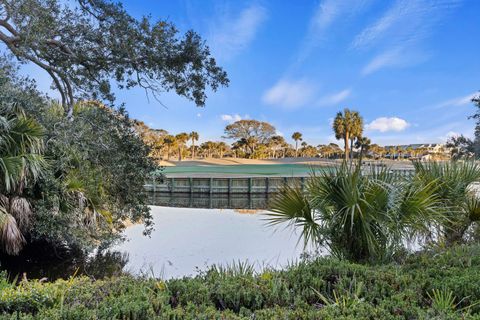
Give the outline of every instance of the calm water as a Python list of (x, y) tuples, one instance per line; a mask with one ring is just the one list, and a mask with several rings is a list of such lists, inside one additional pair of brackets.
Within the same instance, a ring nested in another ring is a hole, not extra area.
[(25, 248), (20, 256), (0, 256), (0, 269), (7, 270), (13, 280), (18, 275), (19, 280), (25, 272), (28, 278), (47, 278), (51, 280), (70, 277), (74, 274), (83, 274), (97, 278), (129, 272), (133, 274), (169, 278), (194, 275), (214, 264), (228, 265), (239, 261), (252, 263), (258, 271), (265, 267), (281, 268), (298, 259), (303, 251), (303, 243), (298, 243), (298, 235), (292, 229), (267, 227), (265, 219), (265, 211), (257, 208), (266, 208), (269, 197), (241, 195), (227, 196), (177, 195), (166, 195), (159, 194), (150, 196), (150, 201), (155, 225), (150, 237), (143, 235), (144, 225), (132, 225), (123, 232), (127, 240), (112, 247), (108, 247), (93, 254), (86, 255), (80, 251), (67, 249), (53, 252), (50, 246), (40, 243), (31, 244)]
[(155, 223), (155, 230), (149, 238), (142, 235), (143, 225), (136, 225), (128, 228), (125, 232), (128, 240), (114, 249), (129, 254), (129, 260), (124, 269), (135, 274), (145, 273), (166, 278), (178, 277), (196, 274), (198, 269), (204, 270), (212, 264), (220, 264), (224, 265), (239, 261), (248, 261), (255, 264), (258, 271), (264, 266), (281, 267), (300, 257), (303, 247), (301, 243), (297, 245), (298, 237), (291, 229), (280, 228), (274, 229), (266, 226), (262, 213), (248, 210), (199, 209), (160, 207), (154, 206), (152, 210)]

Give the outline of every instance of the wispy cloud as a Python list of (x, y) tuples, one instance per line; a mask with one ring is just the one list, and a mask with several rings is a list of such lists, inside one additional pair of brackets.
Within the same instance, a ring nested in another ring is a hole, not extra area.
[[(371, 2), (371, 0), (352, 0), (348, 1), (328, 0), (323, 0), (317, 6), (309, 22), (308, 30), (299, 51), (298, 57), (296, 63), (303, 62), (320, 43), (325, 37), (327, 29), (342, 17), (348, 17), (357, 14)], [(348, 19), (341, 19), (341, 21), (345, 21)]]
[(438, 109), (448, 107), (457, 107), (465, 105), (471, 104), (473, 98), (479, 95), (479, 94), (480, 93), (476, 92), (475, 93), (469, 94), (465, 96), (455, 98), (444, 101), (437, 104), (432, 107), (432, 109)]
[(369, 47), (383, 40), (394, 42), (398, 46), (399, 42), (406, 43), (417, 41), (430, 35), (434, 28), (441, 20), (445, 13), (458, 6), (463, 1), (459, 0), (445, 0), (441, 1), (423, 0), (397, 0), (391, 8), (381, 17), (371, 25), (366, 28), (356, 36), (352, 43), (352, 47), (357, 48)]
[(351, 89), (345, 89), (343, 90), (338, 92), (321, 98), (319, 99), (318, 104), (320, 106), (330, 106), (335, 105), (347, 99), (351, 94)]
[(264, 103), (271, 105), (275, 105), (284, 107), (289, 108), (293, 108), (302, 106), (311, 101), (315, 92), (315, 85), (310, 82), (306, 80), (280, 80), (272, 87), (265, 92), (262, 99)]
[[(373, 47), (379, 47), (384, 51), (375, 57), (363, 68), (362, 73), (366, 75), (388, 66), (406, 66), (425, 61), (426, 55), (421, 53), (417, 45), (424, 39), (430, 36), (437, 25), (441, 22), (445, 15), (460, 4), (463, 0), (445, 0), (441, 1), (423, 0), (397, 0), (379, 19), (372, 24), (368, 26), (356, 36), (352, 42), (351, 47), (355, 49), (367, 49)], [(405, 55), (408, 52), (416, 52), (415, 54)]]
[(404, 130), (411, 125), (406, 120), (396, 117), (379, 117), (368, 124), (366, 125), (366, 129), (372, 131), (378, 131), (382, 132), (395, 131), (399, 132)]
[(387, 50), (373, 57), (371, 61), (364, 66), (362, 70), (362, 75), (368, 75), (373, 73), (384, 68), (391, 67), (405, 67), (417, 64), (427, 60), (428, 59), (428, 55), (424, 53), (417, 51), (413, 48), (406, 49), (401, 47), (397, 47), (392, 49)]
[(220, 115), (221, 120), (227, 122), (231, 123), (242, 120), (243, 119), (249, 119), (249, 115), (247, 114), (242, 117), (241, 115), (237, 114), (222, 114), (224, 115)]
[(260, 27), (267, 17), (267, 10), (262, 6), (257, 4), (253, 4), (242, 10), (236, 17), (226, 12), (219, 20), (212, 24), (212, 30), (210, 38), (210, 44), (215, 54), (221, 59), (230, 60), (248, 47), (254, 39)]

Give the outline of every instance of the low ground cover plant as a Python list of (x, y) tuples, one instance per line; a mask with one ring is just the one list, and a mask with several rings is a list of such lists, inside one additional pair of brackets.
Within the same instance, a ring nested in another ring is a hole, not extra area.
[(15, 284), (6, 280), (6, 274), (2, 275), (0, 282), (0, 319), (215, 319), (477, 319), (480, 315), (480, 245), (464, 245), (445, 250), (435, 249), (405, 256), (401, 263), (395, 262), (382, 265), (366, 265), (339, 260), (335, 258), (310, 258), (294, 264), (282, 271), (268, 270), (256, 272), (246, 264), (237, 264), (226, 267), (213, 267), (194, 277), (166, 280), (125, 276), (94, 280), (84, 277), (73, 277), (68, 280), (49, 282), (22, 280)]

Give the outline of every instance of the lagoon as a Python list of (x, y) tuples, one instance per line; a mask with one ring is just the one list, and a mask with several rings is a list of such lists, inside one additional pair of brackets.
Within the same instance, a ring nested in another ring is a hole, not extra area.
[(124, 270), (134, 274), (145, 274), (166, 279), (191, 275), (195, 275), (201, 270), (205, 270), (210, 266), (214, 264), (228, 265), (238, 261), (247, 262), (255, 265), (256, 270), (260, 270), (265, 267), (281, 268), (300, 258), (303, 251), (303, 243), (298, 243), (298, 235), (289, 228), (280, 227), (275, 229), (266, 225), (264, 211), (248, 210), (176, 208), (152, 206), (152, 214), (154, 218), (155, 228), (150, 237), (143, 236), (144, 225), (134, 225), (125, 230), (126, 241), (118, 245), (115, 249), (129, 254), (129, 260)]

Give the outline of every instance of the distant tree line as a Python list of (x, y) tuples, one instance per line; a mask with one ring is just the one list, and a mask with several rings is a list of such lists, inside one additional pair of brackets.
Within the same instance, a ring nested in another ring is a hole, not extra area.
[[(164, 160), (176, 160), (210, 158), (222, 158), (227, 157), (253, 159), (275, 159), (291, 157), (296, 157), (334, 159), (351, 159), (355, 158), (374, 159), (390, 159), (394, 160), (407, 159), (418, 159), (433, 152), (426, 146), (381, 146), (372, 142), (369, 138), (363, 135), (363, 122), (360, 113), (346, 109), (338, 114), (332, 126), (337, 138), (343, 140), (343, 147), (335, 143), (315, 145), (310, 144), (304, 140), (302, 133), (294, 132), (291, 136), (293, 143), (288, 143), (284, 136), (278, 135), (274, 126), (266, 122), (254, 120), (241, 120), (225, 126), (225, 134), (222, 138), (233, 142), (229, 143), (222, 141), (206, 141), (199, 143), (200, 134), (194, 131), (172, 134), (162, 129), (152, 129), (140, 121), (136, 121), (136, 128), (143, 140), (151, 148), (150, 157), (157, 161)], [(449, 157), (449, 149), (454, 159), (473, 155), (473, 142), (463, 136), (451, 138), (443, 148), (437, 149), (436, 158)]]
[(289, 157), (315, 157), (327, 159), (351, 159), (355, 158), (374, 159), (420, 159), (426, 155), (435, 155), (430, 159), (443, 160), (450, 158), (456, 160), (477, 157), (480, 152), (480, 99), (477, 97), (472, 100), (478, 110), (471, 118), (476, 119), (475, 140), (462, 135), (450, 137), (445, 144), (437, 147), (434, 153), (428, 145), (398, 145), (384, 146), (374, 143), (364, 135), (364, 124), (363, 119), (359, 112), (348, 109), (338, 112), (332, 124), (332, 129), (337, 139), (343, 141), (343, 148), (335, 143), (315, 145), (310, 144), (305, 141), (301, 132), (293, 132), (291, 136), (293, 143), (288, 143), (284, 136), (278, 134), (276, 129), (271, 123), (255, 120), (240, 120), (225, 126), (223, 139), (234, 142), (230, 143), (223, 141), (206, 141), (198, 144), (200, 136), (198, 132), (171, 134), (165, 130), (159, 129), (152, 129), (140, 121), (136, 121), (136, 127), (145, 143), (151, 148), (150, 157), (156, 160), (181, 160), (187, 158), (220, 158), (227, 157), (257, 159), (275, 159)]

